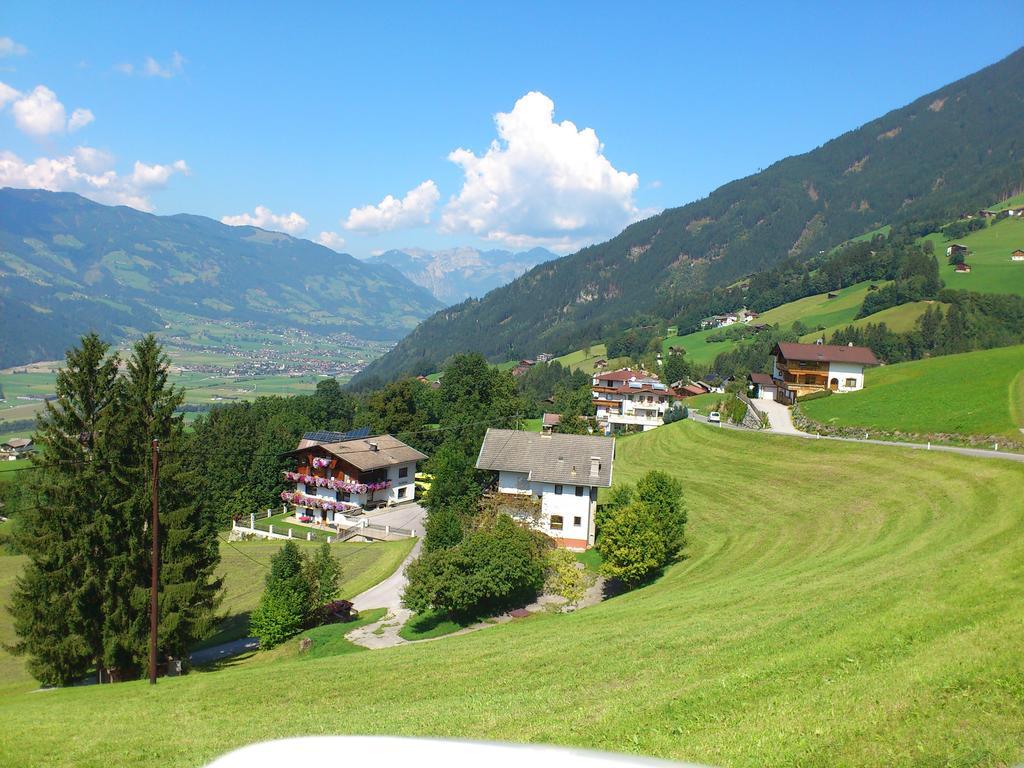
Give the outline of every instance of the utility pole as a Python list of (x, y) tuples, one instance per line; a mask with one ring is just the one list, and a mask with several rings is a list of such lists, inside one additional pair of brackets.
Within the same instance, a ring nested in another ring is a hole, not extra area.
[(155, 684), (157, 675), (157, 639), (158, 617), (158, 562), (159, 558), (158, 537), (158, 458), (159, 452), (157, 439), (153, 439), (151, 445), (152, 462), (151, 481), (152, 513), (151, 593), (150, 598), (150, 631), (149, 676), (151, 684)]

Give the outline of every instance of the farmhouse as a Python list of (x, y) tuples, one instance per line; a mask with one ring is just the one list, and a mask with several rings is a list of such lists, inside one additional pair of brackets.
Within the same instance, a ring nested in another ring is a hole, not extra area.
[(947, 247), (946, 252), (947, 257), (962, 256), (966, 257), (969, 250), (965, 245), (954, 243)]
[(561, 434), (540, 434), (532, 432), (488, 428), (476, 464), (476, 469), (497, 471), (496, 492), (524, 503), (511, 507), (513, 516), (526, 520), (555, 540), (558, 546), (581, 551), (594, 544), (597, 488), (611, 486), (615, 446), (615, 438)]
[(0, 460), (16, 460), (21, 458), (25, 458), (30, 454), (34, 452), (34, 445), (32, 440), (28, 438), (12, 438), (0, 444)]
[(662, 383), (656, 375), (626, 368), (595, 374), (592, 380), (592, 396), (598, 424), (602, 426), (606, 434), (629, 428), (639, 428), (645, 431), (664, 424), (664, 414), (679, 396), (673, 389)]
[(971, 273), (971, 267), (966, 263), (959, 263), (954, 266), (954, 273)]
[(347, 433), (325, 432), (305, 433), (297, 448), (287, 454), (296, 460), (296, 470), (283, 473), (285, 481), (294, 484), (294, 489), (285, 491), (280, 495), (284, 502), (310, 511), (310, 515), (324, 522), (334, 522), (337, 515), (356, 514), (378, 505), (411, 501), (414, 497), (414, 486), (417, 462), (426, 459), (426, 455), (390, 435), (370, 436), (368, 428)]
[(780, 342), (775, 346), (772, 378), (796, 396), (829, 389), (835, 392), (848, 392), (860, 390), (864, 385), (864, 367), (880, 364), (873, 352), (866, 347), (827, 345), (822, 343), (808, 344)]
[(1019, 262), (1024, 261), (1024, 249), (1017, 249), (1012, 252), (1011, 257), (1011, 261)]

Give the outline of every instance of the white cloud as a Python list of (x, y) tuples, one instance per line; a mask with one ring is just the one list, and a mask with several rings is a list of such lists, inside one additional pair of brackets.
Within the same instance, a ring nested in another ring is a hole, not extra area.
[(28, 134), (39, 137), (65, 130), (66, 124), (66, 114), (64, 106), (57, 98), (55, 93), (44, 85), (38, 85), (27, 95), (22, 96), (14, 101), (12, 111), (18, 128)]
[(0, 110), (9, 102), (20, 96), (20, 92), (0, 81)]
[(257, 205), (252, 214), (246, 213), (235, 215), (229, 215), (222, 217), (221, 222), (233, 226), (256, 226), (264, 229), (282, 231), (292, 235), (302, 234), (308, 226), (307, 220), (295, 211), (288, 214), (275, 214), (265, 206)]
[(66, 131), (75, 131), (94, 121), (95, 117), (91, 110), (83, 108), (76, 108), (68, 120), (66, 116), (66, 109), (52, 90), (43, 85), (37, 85), (27, 96), (0, 81), (0, 110), (9, 102), (12, 102), (12, 113), (17, 127), (25, 133), (38, 138)]
[(15, 41), (9, 37), (5, 36), (0, 38), (0, 57), (24, 56), (28, 51), (26, 46)]
[(441, 232), (467, 232), (514, 247), (541, 245), (566, 251), (617, 232), (640, 215), (632, 199), (640, 183), (637, 174), (617, 170), (603, 154), (603, 146), (592, 128), (578, 129), (571, 121), (553, 122), (554, 102), (541, 92), (529, 92), (517, 101), (511, 112), (495, 115), (498, 137), (481, 157), (462, 147), (450, 153), (449, 159), (461, 167), (465, 175), (461, 190), (443, 209)]
[(94, 121), (95, 117), (91, 110), (82, 108), (76, 108), (73, 112), (67, 126), (69, 132), (73, 132), (85, 126)]
[(78, 147), (69, 155), (61, 157), (41, 157), (27, 163), (11, 151), (0, 151), (0, 187), (40, 188), (56, 191), (73, 191), (102, 203), (127, 205), (145, 211), (154, 209), (146, 193), (163, 185), (174, 172), (188, 172), (183, 160), (164, 166), (141, 166), (147, 169), (159, 168), (170, 170), (165, 174), (149, 174), (146, 184), (140, 184), (138, 179), (140, 163), (136, 163), (135, 173), (126, 176), (118, 174), (113, 168), (113, 158), (109, 153), (89, 147)]
[(174, 51), (169, 61), (163, 63), (151, 56), (146, 56), (142, 63), (137, 66), (129, 61), (115, 64), (114, 69), (123, 74), (130, 76), (137, 74), (144, 77), (157, 77), (165, 79), (170, 79), (183, 72), (186, 60), (180, 52)]
[(437, 186), (432, 180), (427, 180), (411, 190), (400, 200), (388, 194), (378, 205), (368, 205), (361, 208), (352, 208), (343, 225), (345, 229), (367, 233), (377, 233), (402, 228), (424, 225), (430, 223), (430, 216), (440, 196)]
[(316, 242), (338, 252), (345, 245), (345, 239), (339, 233), (331, 231), (321, 231), (318, 236)]
[(184, 160), (178, 160), (173, 163), (165, 165), (158, 164), (148, 165), (139, 161), (135, 162), (131, 179), (133, 184), (140, 189), (153, 188), (158, 188), (165, 185), (173, 173), (177, 172), (188, 176), (189, 169)]

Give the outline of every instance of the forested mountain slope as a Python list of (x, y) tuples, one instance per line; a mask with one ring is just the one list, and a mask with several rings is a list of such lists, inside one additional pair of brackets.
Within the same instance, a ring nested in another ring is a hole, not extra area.
[(452, 352), (474, 349), (495, 360), (529, 356), (542, 351), (563, 352), (604, 336), (644, 314), (670, 320), (680, 315), (707, 289), (726, 284), (792, 256), (804, 258), (882, 225), (951, 218), (1018, 191), (1024, 182), (1024, 48), (1000, 62), (927, 95), (803, 155), (786, 158), (759, 173), (724, 185), (705, 198), (634, 224), (609, 241), (542, 265), (480, 300), (470, 300), (444, 310), (427, 320), (387, 355), (370, 365), (353, 383), (358, 386), (404, 374), (436, 370)]
[(164, 310), (213, 319), (227, 319), (326, 332), (345, 331), (366, 339), (396, 339), (442, 304), (389, 266), (368, 264), (312, 242), (249, 226), (233, 227), (195, 215), (156, 216), (125, 207), (105, 207), (74, 194), (5, 188), (0, 191), (0, 367), (58, 357), (82, 334), (93, 329), (110, 339), (120, 338), (127, 329), (148, 330), (160, 326)]

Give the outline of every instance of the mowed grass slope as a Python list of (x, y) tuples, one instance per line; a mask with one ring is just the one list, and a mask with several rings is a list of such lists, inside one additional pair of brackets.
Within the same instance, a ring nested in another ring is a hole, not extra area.
[(936, 233), (927, 237), (935, 243), (935, 250), (940, 266), (940, 276), (948, 288), (959, 289), (983, 293), (1004, 293), (1024, 295), (1024, 262), (1013, 262), (1010, 258), (1012, 251), (1019, 248), (1024, 249), (1024, 220), (1018, 217), (1009, 217), (954, 241), (969, 247), (969, 253), (966, 260), (973, 270), (966, 274), (955, 273), (954, 266), (948, 263), (946, 248), (953, 242)]
[(1, 700), (0, 764), (197, 766), (226, 749), (262, 739), (312, 733), (381, 733), (556, 743), (732, 766), (793, 765), (1006, 765), (1024, 757), (1024, 507), (1019, 503), (1024, 465), (889, 447), (802, 440), (680, 422), (620, 441), (615, 469), (618, 480), (636, 480), (648, 467), (662, 467), (684, 481), (690, 510), (688, 558), (648, 587), (573, 614), (542, 615), (469, 634), (340, 659), (304, 660), (166, 680), (14, 696)]
[(1024, 346), (1014, 346), (896, 364), (868, 370), (864, 390), (806, 402), (800, 406), (809, 418), (827, 424), (919, 433), (952, 433), (968, 435), (1003, 435), (1021, 440), (1020, 427), (1024, 426), (1024, 410), (1021, 405), (1021, 380), (1024, 375)]

